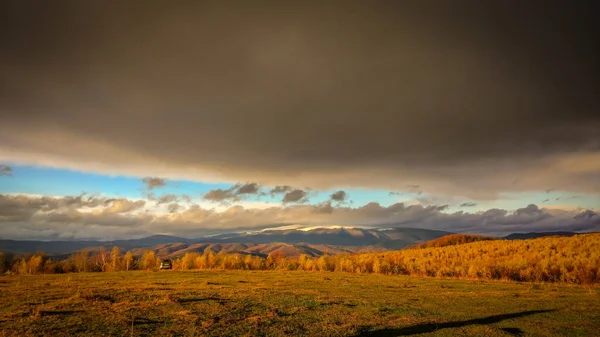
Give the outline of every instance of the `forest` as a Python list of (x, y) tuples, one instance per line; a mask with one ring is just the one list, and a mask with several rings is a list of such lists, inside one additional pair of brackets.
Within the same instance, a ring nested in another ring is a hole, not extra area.
[[(582, 234), (571, 237), (548, 237), (529, 240), (486, 240), (452, 238), (454, 245), (413, 247), (408, 249), (378, 253), (345, 254), (314, 257), (302, 255), (297, 258), (290, 258), (274, 252), (265, 257), (239, 254), (216, 254), (208, 249), (203, 252), (190, 252), (173, 260), (173, 270), (295, 270), (320, 272), (371, 273), (390, 275), (407, 275), (425, 277), (506, 280), (525, 282), (554, 282), (580, 284), (600, 284), (600, 234)], [(104, 249), (92, 254), (87, 251), (76, 252), (67, 259), (57, 260), (40, 253), (29, 256), (13, 257), (6, 254), (0, 256), (0, 273), (27, 275), (79, 272), (105, 272), (139, 270), (158, 271), (162, 259), (150, 250), (144, 252), (142, 256), (136, 258), (129, 252), (123, 254), (117, 246), (108, 251)], [(466, 240), (475, 242), (460, 243)]]

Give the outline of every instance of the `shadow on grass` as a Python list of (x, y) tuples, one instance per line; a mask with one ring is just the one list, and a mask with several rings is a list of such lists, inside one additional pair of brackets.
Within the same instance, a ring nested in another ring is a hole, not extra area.
[[(403, 328), (388, 328), (371, 331), (364, 331), (355, 336), (369, 336), (382, 337), (405, 336), (427, 333), (431, 333), (440, 329), (465, 327), (471, 325), (484, 325), (497, 323), (505, 320), (528, 316), (536, 314), (552, 312), (557, 310), (535, 310), (531, 311), (526, 311), (517, 313), (497, 315), (482, 318), (460, 321), (441, 323), (428, 323), (415, 325)], [(521, 329), (513, 328), (507, 328), (513, 331), (508, 331), (506, 332), (519, 333)]]
[(201, 297), (196, 298), (180, 298), (176, 301), (181, 304), (187, 303), (191, 303), (209, 301), (216, 301), (220, 303), (226, 303), (227, 301), (228, 300), (216, 297)]
[(111, 296), (100, 294), (83, 294), (85, 295), (81, 295), (81, 298), (87, 301), (93, 302), (104, 301), (111, 303), (115, 303), (117, 301)]
[(164, 321), (152, 320), (147, 318), (139, 317), (137, 318), (135, 318), (133, 322), (133, 325), (147, 325), (160, 324), (164, 323)]
[(321, 303), (321, 306), (329, 306), (336, 305), (343, 306), (351, 308), (353, 308), (357, 306), (357, 304), (351, 303), (335, 302), (335, 301), (333, 302), (327, 302)]
[(66, 315), (70, 315), (80, 313), (84, 311), (80, 310), (56, 310), (54, 311), (40, 311), (40, 316), (53, 316)]
[(510, 334), (517, 336), (522, 336), (524, 333), (524, 331), (518, 328), (501, 328), (500, 330), (504, 331)]

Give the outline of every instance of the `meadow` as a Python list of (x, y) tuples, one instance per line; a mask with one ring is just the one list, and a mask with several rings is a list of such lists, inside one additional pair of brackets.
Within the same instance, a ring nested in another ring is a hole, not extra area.
[(0, 336), (407, 336), (411, 335), (454, 336), (600, 336), (600, 288), (596, 285), (580, 285), (557, 283), (525, 283), (501, 281), (411, 277), (403, 275), (393, 275), (271, 270), (263, 271), (241, 270), (204, 270), (200, 271), (142, 271), (0, 276)]

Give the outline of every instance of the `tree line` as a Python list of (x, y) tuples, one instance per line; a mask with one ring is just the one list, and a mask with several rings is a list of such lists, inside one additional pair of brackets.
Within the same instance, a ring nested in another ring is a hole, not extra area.
[[(272, 252), (266, 257), (238, 254), (213, 253), (210, 249), (201, 252), (190, 252), (172, 260), (173, 270), (294, 270), (328, 272), (369, 273), (392, 275), (411, 275), (425, 277), (444, 277), (478, 279), (499, 279), (529, 282), (555, 282), (585, 284), (600, 283), (600, 234), (586, 234), (569, 237), (550, 237), (531, 240), (505, 240), (483, 241), (440, 247), (416, 248), (380, 253), (365, 253), (310, 257), (305, 254), (295, 257), (286, 257), (278, 251)], [(100, 272), (142, 270), (153, 271), (158, 270), (161, 260), (152, 250), (145, 251), (138, 259), (129, 252), (122, 254), (117, 246), (110, 251), (102, 250), (92, 255), (86, 251), (78, 252), (64, 260), (54, 260), (41, 253), (13, 259), (0, 259), (1, 272), (9, 271), (18, 274), (66, 273), (71, 272)]]

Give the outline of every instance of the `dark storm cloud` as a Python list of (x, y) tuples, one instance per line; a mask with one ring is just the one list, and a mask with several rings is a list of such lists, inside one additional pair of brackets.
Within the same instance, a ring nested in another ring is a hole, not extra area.
[(280, 186), (277, 186), (271, 189), (269, 192), (272, 196), (276, 194), (280, 194), (288, 192), (293, 190), (294, 188), (290, 186), (284, 185)]
[(225, 201), (229, 199), (235, 199), (235, 196), (230, 189), (215, 189), (207, 192), (203, 197), (206, 201), (207, 200), (215, 202), (220, 202)]
[(330, 195), (330, 199), (333, 201), (340, 202), (345, 202), (348, 196), (346, 192), (342, 190), (340, 190)]
[(591, 210), (586, 210), (578, 214), (574, 217), (574, 219), (579, 220), (587, 220), (594, 219), (594, 218), (599, 221), (600, 221), (600, 218), (597, 213)]
[(249, 196), (256, 195), (260, 195), (260, 185), (257, 183), (238, 183), (227, 189), (217, 189), (211, 190), (205, 194), (203, 198), (210, 201), (217, 202), (222, 202), (239, 201)]
[[(181, 3), (102, 1), (41, 2), (5, 1), (0, 6), (0, 114), (0, 160), (68, 167), (83, 170), (222, 181), (255, 181), (272, 186), (279, 184), (316, 187), (359, 186), (401, 190), (416, 180), (425, 191), (488, 197), (507, 189), (545, 189), (551, 182), (556, 189), (593, 192), (599, 191), (600, 125), (598, 94), (598, 1), (487, 1), (467, 0), (458, 5), (449, 1), (401, 2), (397, 1), (283, 2), (237, 2), (235, 7), (218, 2)], [(520, 184), (511, 184), (518, 175)]]
[(145, 185), (148, 190), (151, 190), (157, 188), (164, 187), (166, 184), (165, 180), (161, 178), (155, 177), (146, 177), (140, 180), (145, 184)]
[(260, 189), (260, 185), (256, 183), (248, 183), (240, 185), (237, 189), (236, 193), (237, 195), (246, 194), (256, 194), (258, 193)]
[(308, 201), (306, 197), (308, 193), (305, 191), (299, 189), (295, 189), (285, 194), (282, 200), (283, 203), (303, 203)]
[(516, 209), (514, 213), (517, 215), (529, 216), (542, 214), (543, 212), (537, 205), (533, 204), (529, 204), (529, 205), (523, 208)]
[(13, 175), (13, 171), (11, 167), (7, 165), (3, 164), (0, 164), (0, 176), (11, 176)]

